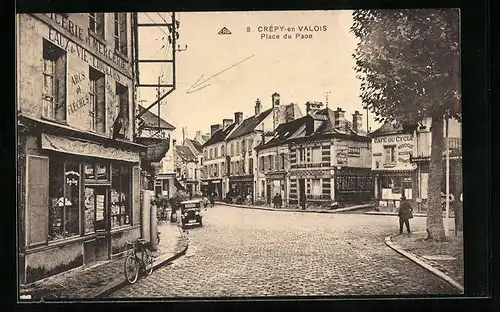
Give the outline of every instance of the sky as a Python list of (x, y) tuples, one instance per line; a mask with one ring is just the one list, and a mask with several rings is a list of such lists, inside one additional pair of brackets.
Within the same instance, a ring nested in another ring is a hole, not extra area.
[[(176, 53), (176, 90), (162, 101), (161, 117), (176, 127), (173, 138), (182, 141), (182, 128), (186, 127), (186, 136), (193, 139), (198, 129), (203, 133), (210, 133), (210, 125), (222, 123), (223, 118), (234, 119), (234, 113), (241, 111), (245, 118), (253, 115), (256, 98), (261, 99), (263, 111), (271, 107), (271, 94), (279, 92), (282, 104), (297, 103), (304, 114), (306, 101), (326, 101), (325, 92), (329, 92), (328, 107), (332, 109), (339, 107), (346, 111), (346, 117), (350, 119), (356, 109), (363, 114), (363, 125), (366, 130), (366, 110), (363, 110), (360, 98), (360, 83), (354, 70), (355, 61), (352, 57), (357, 41), (349, 29), (352, 23), (352, 11), (254, 11), (246, 12), (177, 12), (176, 17), (180, 22), (178, 45), (186, 50)], [(167, 38), (168, 30), (156, 27), (139, 30), (139, 55), (140, 59), (172, 57)], [(172, 66), (158, 63), (140, 66), (141, 83), (157, 83), (160, 74), (162, 83), (172, 83)], [(144, 107), (151, 104), (157, 97), (157, 88), (140, 88), (138, 97)], [(171, 13), (139, 13), (139, 22), (171, 21)], [(369, 113), (369, 124), (372, 131), (379, 126)], [(225, 26), (232, 34), (224, 35), (217, 34)], [(284, 39), (284, 34), (289, 34), (292, 38)], [(311, 35), (313, 38), (305, 38), (300, 35)], [(157, 114), (156, 105), (151, 111)], [(268, 38), (274, 35), (279, 39)], [(307, 26), (311, 31), (303, 29)], [(169, 89), (163, 88), (162, 93)]]

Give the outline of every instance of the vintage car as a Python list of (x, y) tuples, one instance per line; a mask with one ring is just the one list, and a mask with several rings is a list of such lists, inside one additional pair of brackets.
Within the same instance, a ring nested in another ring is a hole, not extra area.
[(200, 199), (196, 199), (194, 200), (190, 200), (181, 202), (181, 223), (182, 227), (190, 226), (193, 225), (197, 225), (202, 226), (202, 220), (201, 209), (203, 205), (203, 201)]

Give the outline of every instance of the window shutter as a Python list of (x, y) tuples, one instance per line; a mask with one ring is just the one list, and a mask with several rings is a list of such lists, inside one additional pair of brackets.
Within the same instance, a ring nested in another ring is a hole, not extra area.
[(55, 88), (56, 88), (55, 93), (54, 101), (56, 101), (55, 117), (57, 121), (58, 120), (62, 121), (66, 120), (66, 53), (62, 53), (58, 58), (55, 65), (55, 83), (56, 81)]
[(133, 207), (132, 214), (132, 221), (134, 225), (136, 225), (140, 223), (140, 211), (141, 207), (140, 200), (140, 167), (136, 166), (132, 168), (132, 203)]
[(263, 171), (265, 171), (269, 170), (269, 166), (270, 166), (269, 162), (269, 158), (268, 157), (264, 157), (264, 166)]
[(120, 43), (120, 50), (123, 54), (127, 54), (127, 24), (126, 13), (119, 13), (119, 23)]
[(98, 78), (95, 83), (96, 87), (96, 113), (96, 128), (98, 132), (105, 133), (106, 129), (105, 114), (105, 78), (103, 75), (102, 77)]
[(26, 219), (26, 245), (31, 246), (39, 244), (43, 244), (47, 242), (48, 232), (49, 208), (49, 158), (40, 156), (29, 155), (27, 159), (27, 169), (26, 188), (27, 192)]
[(104, 17), (104, 13), (95, 13), (96, 21), (96, 33), (102, 38), (104, 38), (104, 23), (105, 25)]

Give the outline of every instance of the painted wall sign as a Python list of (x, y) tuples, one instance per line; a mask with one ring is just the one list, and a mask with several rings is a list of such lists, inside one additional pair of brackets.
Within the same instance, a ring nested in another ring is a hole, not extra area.
[(413, 135), (409, 134), (410, 135), (402, 135), (390, 136), (374, 138), (374, 143), (393, 143), (406, 142), (413, 141)]
[(130, 68), (129, 62), (115, 52), (114, 49), (109, 49), (106, 45), (90, 35), (86, 29), (84, 29), (70, 20), (66, 17), (60, 14), (54, 13), (47, 13), (46, 16), (66, 30), (76, 39), (80, 41), (84, 42), (90, 46), (93, 51), (104, 57), (110, 61), (118, 67), (129, 72)]
[(400, 145), (399, 144), (398, 149), (408, 148), (409, 149), (413, 149), (414, 145), (412, 144), (406, 143), (404, 143)]
[(377, 157), (382, 156), (382, 153), (373, 153), (373, 156)]
[(70, 53), (77, 56), (77, 57), (93, 67), (113, 77), (115, 80), (120, 81), (120, 75), (117, 70), (100, 59), (91, 53), (83, 47), (70, 39), (55, 29), (49, 26), (48, 40)]

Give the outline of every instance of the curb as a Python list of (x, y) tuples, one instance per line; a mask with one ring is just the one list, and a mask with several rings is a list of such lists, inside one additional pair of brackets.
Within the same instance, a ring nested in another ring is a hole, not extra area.
[[(388, 212), (372, 211), (369, 211), (364, 213), (364, 214), (375, 215), (385, 215), (394, 216), (398, 216), (397, 213), (393, 212)], [(413, 216), (416, 217), (427, 217), (427, 215), (422, 213), (413, 213)], [(452, 216), (450, 216), (449, 219), (454, 219), (454, 217)], [(445, 218), (445, 216), (442, 217)]]
[(239, 208), (248, 209), (265, 210), (269, 211), (286, 212), (310, 213), (336, 213), (361, 209), (367, 208), (374, 207), (374, 204), (367, 204), (354, 206), (350, 207), (340, 208), (332, 210), (312, 210), (290, 209), (276, 209), (268, 207), (242, 205), (232, 204), (221, 202), (217, 202), (218, 204), (228, 206)]
[[(185, 254), (189, 246), (189, 239), (187, 235), (182, 232), (180, 239), (186, 239), (186, 243), (182, 250), (170, 257), (162, 260), (158, 260), (153, 263), (153, 271), (174, 260), (177, 259)], [(126, 279), (110, 284), (110, 287), (100, 291), (92, 296), (90, 298), (97, 298), (106, 296), (110, 294), (127, 285), (130, 285)]]
[[(464, 287), (463, 286), (441, 271), (428, 264), (420, 259), (414, 254), (410, 252), (404, 250), (397, 244), (392, 242), (390, 239), (398, 234), (393, 234), (393, 235), (386, 237), (385, 240), (386, 245), (397, 252), (403, 255), (415, 263), (419, 265), (432, 273), (446, 282), (458, 289), (463, 295), (464, 291)], [(415, 232), (418, 233), (425, 233), (423, 232)]]
[[(368, 211), (370, 212), (365, 212), (365, 214), (374, 215), (385, 215), (394, 216), (398, 216), (398, 214), (393, 212), (384, 212)], [(418, 213), (413, 213), (413, 216), (416, 217), (424, 217), (428, 216), (426, 214)]]

